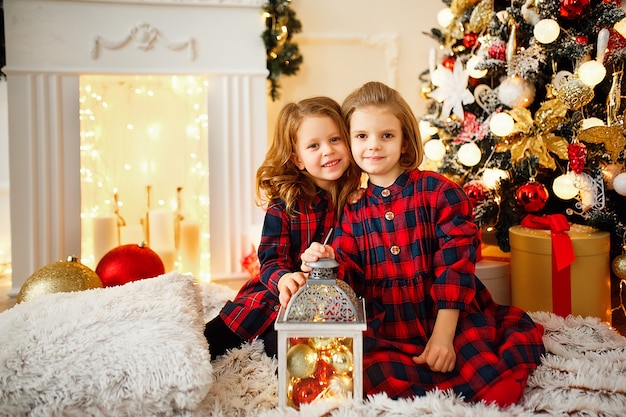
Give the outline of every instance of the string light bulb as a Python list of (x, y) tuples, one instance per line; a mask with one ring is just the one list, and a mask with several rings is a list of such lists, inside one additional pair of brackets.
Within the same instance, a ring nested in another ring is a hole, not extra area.
[(548, 44), (552, 43), (559, 37), (560, 33), (560, 26), (555, 20), (551, 19), (543, 19), (538, 21), (533, 30), (533, 35), (537, 41), (543, 44)]
[(457, 156), (459, 161), (464, 165), (470, 167), (477, 165), (480, 161), (482, 157), (482, 153), (479, 147), (473, 142), (469, 142), (460, 146), (458, 150)]
[(567, 173), (562, 175), (554, 179), (552, 188), (555, 195), (559, 198), (563, 200), (569, 200), (575, 198), (579, 192), (578, 188), (574, 184), (575, 178), (575, 174), (572, 170)]
[(489, 124), (489, 128), (491, 132), (500, 137), (505, 137), (511, 134), (513, 130), (514, 126), (514, 119), (508, 113), (504, 112), (500, 112), (492, 116)]
[(427, 158), (434, 161), (441, 161), (445, 155), (446, 152), (445, 147), (442, 141), (438, 139), (431, 139), (424, 143), (424, 152)]

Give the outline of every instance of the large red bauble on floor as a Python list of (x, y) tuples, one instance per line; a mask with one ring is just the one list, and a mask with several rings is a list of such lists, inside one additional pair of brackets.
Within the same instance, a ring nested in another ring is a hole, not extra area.
[(164, 265), (159, 255), (147, 246), (140, 244), (127, 244), (115, 248), (106, 253), (102, 258), (98, 264), (95, 271), (100, 278), (105, 287), (120, 285), (137, 280), (159, 276), (165, 273)]

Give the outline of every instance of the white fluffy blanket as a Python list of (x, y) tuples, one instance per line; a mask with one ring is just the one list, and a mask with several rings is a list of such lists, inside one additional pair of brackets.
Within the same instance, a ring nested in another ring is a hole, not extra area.
[[(193, 416), (266, 417), (284, 416), (317, 417), (440, 416), (477, 417), (550, 415), (555, 416), (626, 416), (626, 338), (596, 318), (571, 317), (563, 318), (550, 313), (538, 312), (531, 314), (534, 320), (545, 327), (544, 342), (548, 353), (541, 364), (529, 378), (527, 390), (520, 404), (503, 409), (482, 403), (467, 403), (448, 392), (432, 392), (423, 397), (393, 401), (384, 395), (372, 396), (361, 402), (338, 404), (306, 404), (300, 411), (277, 409), (277, 361), (264, 355), (261, 342), (257, 341), (230, 352), (213, 363), (214, 382), (201, 407)], [(203, 286), (203, 299), (205, 319), (213, 317), (226, 300), (234, 295), (234, 291), (215, 283)]]

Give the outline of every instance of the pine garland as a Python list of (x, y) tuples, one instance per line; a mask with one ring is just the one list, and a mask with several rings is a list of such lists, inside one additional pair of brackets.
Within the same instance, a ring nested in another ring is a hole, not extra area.
[(266, 49), (266, 55), (268, 74), (267, 78), (269, 82), (269, 94), (273, 101), (277, 100), (280, 96), (279, 91), (280, 85), (279, 80), (282, 75), (295, 75), (298, 71), (303, 61), (303, 58), (299, 51), (298, 45), (292, 39), (293, 34), (301, 32), (301, 22), (296, 18), (296, 14), (290, 7), (290, 0), (269, 0), (263, 7), (266, 19), (266, 29), (263, 33), (262, 36)]

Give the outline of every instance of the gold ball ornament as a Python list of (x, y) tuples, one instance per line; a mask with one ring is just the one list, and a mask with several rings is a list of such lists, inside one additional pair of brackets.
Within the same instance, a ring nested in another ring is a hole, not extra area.
[(613, 273), (619, 278), (622, 279), (626, 279), (626, 254), (623, 254), (618, 256), (613, 260), (611, 265)]
[(334, 347), (335, 340), (334, 338), (322, 337), (311, 337), (308, 342), (311, 347), (318, 351), (324, 351), (329, 350)]
[(34, 272), (24, 283), (19, 292), (16, 302), (30, 301), (43, 295), (61, 292), (72, 292), (104, 287), (98, 275), (93, 270), (79, 262), (76, 257), (68, 257), (68, 261), (58, 261), (44, 266)]
[(352, 372), (353, 368), (353, 358), (352, 354), (348, 349), (344, 348), (340, 348), (331, 354), (330, 358), (331, 364), (338, 374), (346, 374)]
[(286, 364), (288, 372), (295, 378), (306, 378), (312, 375), (315, 371), (317, 366), (318, 356), (317, 352), (313, 348), (306, 344), (298, 344), (291, 347), (288, 351)]

